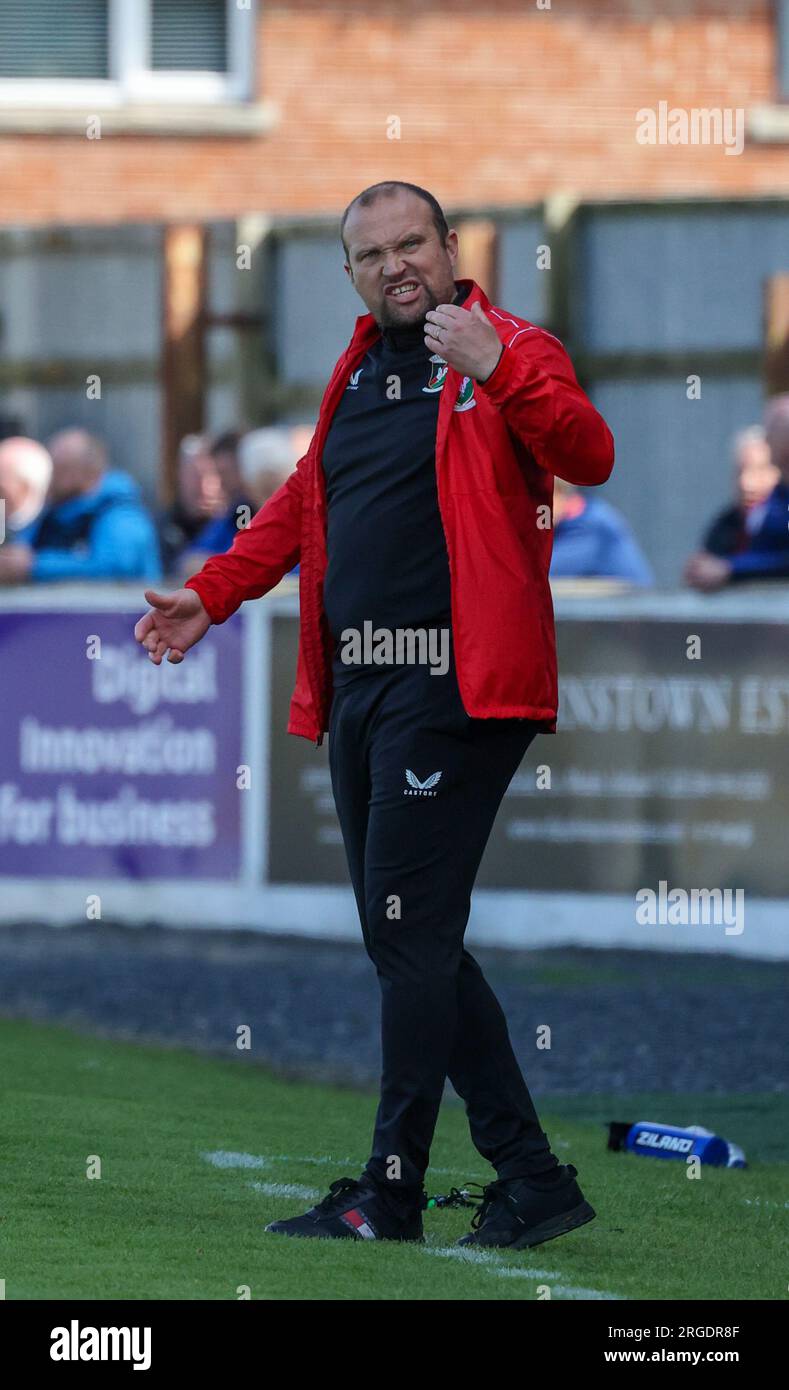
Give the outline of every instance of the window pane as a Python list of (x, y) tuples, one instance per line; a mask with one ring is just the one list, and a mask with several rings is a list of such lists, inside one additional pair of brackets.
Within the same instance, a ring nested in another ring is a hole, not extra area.
[(227, 69), (226, 21), (226, 0), (151, 0), (151, 67), (155, 70), (189, 70), (223, 72)]
[(12, 0), (0, 0), (0, 78), (73, 78), (100, 79), (108, 77), (108, 0)]

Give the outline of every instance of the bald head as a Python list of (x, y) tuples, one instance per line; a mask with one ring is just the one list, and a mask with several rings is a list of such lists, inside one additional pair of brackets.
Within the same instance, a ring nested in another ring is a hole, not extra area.
[(343, 242), (346, 249), (346, 274), (376, 321), (383, 327), (412, 327), (424, 322), (426, 314), (442, 303), (451, 303), (456, 294), (454, 270), (458, 255), (458, 239), (456, 230), (446, 230), (446, 220), (432, 195), (414, 185), (393, 182), (374, 186), (360, 194), (348, 208), (343, 219)]
[(50, 500), (56, 504), (90, 491), (95, 487), (107, 467), (106, 448), (100, 439), (79, 428), (68, 428), (58, 432), (47, 442), (52, 459), (52, 480), (50, 490)]
[(247, 494), (257, 507), (261, 506), (285, 481), (309, 446), (313, 431), (307, 426), (274, 425), (253, 430), (244, 435), (239, 445), (239, 465)]
[(20, 529), (34, 519), (42, 507), (50, 484), (52, 469), (52, 461), (49, 452), (37, 441), (21, 436), (12, 436), (0, 442), (0, 497), (5, 503), (7, 525), (14, 530)]
[(770, 449), (773, 464), (778, 468), (784, 482), (789, 482), (789, 393), (784, 393), (771, 399), (766, 408), (764, 422), (765, 437)]

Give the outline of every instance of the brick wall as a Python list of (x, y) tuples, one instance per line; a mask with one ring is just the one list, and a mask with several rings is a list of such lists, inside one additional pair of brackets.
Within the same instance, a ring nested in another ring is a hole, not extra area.
[[(280, 108), (279, 124), (263, 136), (209, 138), (115, 135), (96, 140), (62, 135), (0, 135), (0, 222), (7, 224), (231, 217), (248, 211), (287, 214), (337, 213), (360, 188), (383, 177), (402, 177), (430, 187), (447, 206), (519, 205), (568, 189), (586, 198), (789, 193), (789, 145), (747, 145), (744, 154), (729, 157), (721, 147), (643, 147), (635, 139), (635, 112), (663, 101), (681, 107), (752, 106), (775, 98), (772, 0), (554, 0), (550, 11), (524, 0), (428, 0), (370, 5), (368, 0), (261, 0), (258, 94)], [(401, 139), (387, 139), (387, 120), (400, 117)]]

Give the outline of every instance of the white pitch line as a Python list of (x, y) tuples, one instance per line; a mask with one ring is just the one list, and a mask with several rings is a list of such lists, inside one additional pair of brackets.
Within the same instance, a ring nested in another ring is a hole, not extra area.
[(359, 1161), (349, 1157), (339, 1158), (327, 1156), (274, 1154), (276, 1155), (266, 1155), (266, 1162), (301, 1163), (320, 1166), (354, 1166)]
[(237, 1168), (265, 1168), (269, 1160), (261, 1156), (240, 1152), (218, 1150), (201, 1153), (201, 1157), (213, 1166), (224, 1169)]
[[(317, 1166), (359, 1167), (359, 1160), (351, 1157), (337, 1158), (330, 1156), (274, 1154), (264, 1155), (257, 1155), (241, 1152), (219, 1150), (210, 1152), (204, 1152), (200, 1155), (204, 1160), (219, 1168), (260, 1168), (272, 1163), (305, 1164)], [(455, 1176), (457, 1170), (431, 1166), (428, 1173), (440, 1176)], [(477, 1174), (472, 1177), (467, 1177), (464, 1181), (475, 1182), (484, 1175)]]
[(299, 1184), (254, 1182), (249, 1185), (256, 1191), (263, 1195), (279, 1198), (297, 1198), (305, 1200), (314, 1200), (320, 1196), (320, 1190)]
[[(456, 1247), (424, 1247), (423, 1253), (480, 1265), (486, 1268), (486, 1272), (498, 1277), (508, 1277), (532, 1279), (546, 1282), (562, 1278), (559, 1272), (550, 1270), (513, 1266), (505, 1263), (502, 1257), (491, 1250), (477, 1249), (473, 1247)], [(615, 1301), (626, 1301), (619, 1295), (597, 1290), (562, 1284), (554, 1284), (550, 1292), (572, 1299), (581, 1299)]]
[[(351, 1157), (337, 1158), (329, 1156), (289, 1155), (282, 1154), (278, 1155), (266, 1155), (267, 1161), (271, 1162), (300, 1163), (323, 1166), (332, 1165), (339, 1167), (360, 1167), (360, 1159)], [(430, 1175), (447, 1176), (456, 1176), (456, 1169), (431, 1166), (428, 1171)], [(475, 1174), (464, 1179), (473, 1182), (482, 1178), (482, 1174)]]
[(494, 1251), (463, 1246), (437, 1247), (425, 1246), (422, 1253), (457, 1260), (461, 1262), (486, 1266), (491, 1273), (499, 1273), (504, 1268), (507, 1273), (518, 1274), (524, 1277), (547, 1280), (561, 1278), (560, 1272), (540, 1269), (524, 1269), (507, 1265), (505, 1266), (501, 1256)]
[(552, 1289), (552, 1293), (559, 1294), (569, 1299), (585, 1300), (628, 1301), (625, 1296), (592, 1289), (587, 1289), (580, 1287), (557, 1285)]

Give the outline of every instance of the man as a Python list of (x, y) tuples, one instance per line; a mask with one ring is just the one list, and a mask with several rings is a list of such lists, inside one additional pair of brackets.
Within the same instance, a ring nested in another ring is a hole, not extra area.
[(160, 517), (158, 530), (164, 573), (168, 575), (193, 571), (184, 571), (180, 561), (209, 520), (219, 515), (226, 505), (218, 469), (209, 451), (211, 442), (206, 435), (186, 435), (179, 444), (177, 464), (177, 495), (174, 502)]
[(550, 570), (551, 578), (611, 578), (642, 587), (649, 587), (655, 582), (651, 570), (624, 518), (604, 500), (586, 496), (557, 477), (554, 488), (553, 509), (554, 542)]
[(735, 497), (733, 503), (721, 511), (708, 526), (702, 548), (707, 553), (727, 558), (749, 549), (750, 538), (759, 528), (763, 519), (767, 500), (781, 477), (773, 462), (763, 426), (756, 425), (743, 430), (735, 436), (732, 447)]
[[(243, 484), (255, 509), (262, 506), (284, 482), (308, 448), (314, 431), (313, 427), (306, 425), (280, 424), (254, 430), (244, 435), (239, 446), (239, 467)], [(298, 563), (290, 573), (290, 578), (299, 575)]]
[(196, 553), (212, 554), (230, 547), (239, 529), (245, 525), (245, 518), (251, 513), (251, 505), (241, 475), (239, 463), (239, 448), (243, 433), (237, 431), (224, 431), (213, 441), (209, 452), (216, 469), (224, 501), (220, 511), (202, 527), (194, 539), (191, 557), (198, 564), (202, 556)]
[(161, 572), (155, 526), (143, 507), (137, 484), (124, 473), (107, 470), (107, 457), (103, 442), (82, 429), (70, 428), (58, 432), (48, 443), (53, 467), (47, 505), (22, 543), (4, 547), (0, 555), (0, 582), (159, 578)]
[[(762, 491), (762, 501), (754, 503), (744, 516), (745, 546), (728, 555), (713, 553), (708, 548), (691, 557), (686, 566), (684, 576), (687, 583), (703, 591), (712, 592), (728, 584), (750, 580), (784, 579), (789, 577), (789, 392), (775, 397), (768, 404), (765, 415), (764, 438), (770, 461), (769, 471), (765, 470), (763, 453), (754, 485)], [(775, 481), (765, 497), (763, 489), (772, 477)]]
[[(24, 541), (29, 530), (43, 508), (52, 473), (52, 460), (47, 450), (37, 441), (21, 436), (11, 436), (0, 441), (0, 499), (5, 505), (5, 540), (9, 543)], [(0, 531), (0, 541), (4, 537)]]
[[(176, 595), (146, 594), (152, 606), (134, 630), (154, 662), (180, 662), (189, 648), (244, 600), (267, 592), (300, 557), (301, 626), (297, 676), (288, 729), (320, 743), (328, 730), (332, 784), (367, 951), (381, 984), (383, 1076), (371, 1156), (360, 1179), (338, 1178), (318, 1207), (267, 1228), (294, 1237), (422, 1239), (423, 1180), (446, 1076), (465, 1102), (474, 1144), (496, 1170), (465, 1243), (521, 1247), (559, 1235), (594, 1217), (574, 1178), (552, 1153), (515, 1058), (501, 1008), (463, 940), (474, 878), (501, 799), (535, 733), (556, 730), (557, 686), (548, 571), (553, 473), (581, 485), (605, 481), (613, 464), (612, 434), (581, 390), (561, 344), (551, 335), (492, 305), (475, 281), (453, 278), (459, 243), (432, 194), (413, 185), (390, 181), (363, 191), (347, 208), (341, 227), (349, 279), (367, 307), (331, 377), (308, 453), (225, 555), (212, 558)], [(345, 662), (346, 642), (367, 624), (385, 639), (398, 629), (449, 638), (449, 663), (381, 663), (367, 651), (358, 663)]]
[(313, 432), (311, 428), (287, 425), (273, 425), (250, 431), (241, 438), (238, 453), (239, 469), (243, 487), (255, 509), (260, 508), (278, 489), (292, 472), (298, 461), (308, 448)]

